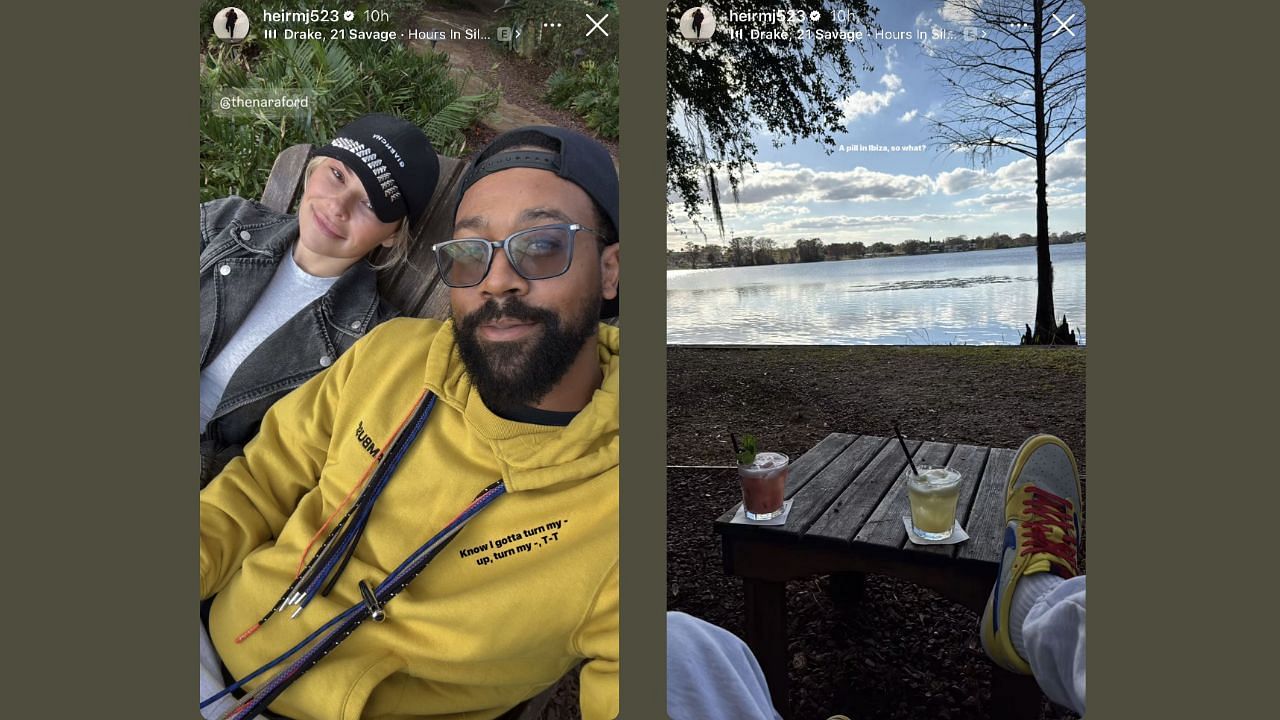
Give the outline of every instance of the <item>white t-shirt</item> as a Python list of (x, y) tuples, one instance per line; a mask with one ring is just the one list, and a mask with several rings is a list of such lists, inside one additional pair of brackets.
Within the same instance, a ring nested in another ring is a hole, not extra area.
[(300, 311), (326, 292), (337, 281), (339, 277), (318, 277), (309, 274), (297, 265), (291, 247), (278, 266), (270, 282), (244, 321), (227, 344), (202, 372), (200, 379), (200, 430), (202, 434), (218, 405), (229, 381), (242, 362), (268, 337)]

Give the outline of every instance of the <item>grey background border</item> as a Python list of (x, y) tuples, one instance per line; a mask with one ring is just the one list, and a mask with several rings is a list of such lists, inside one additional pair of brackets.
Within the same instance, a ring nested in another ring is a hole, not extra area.
[[(6, 341), (8, 607), (9, 715), (15, 717), (192, 717), (196, 510), (192, 482), (196, 376), (189, 364), (196, 337), (197, 299), (190, 267), (198, 189), (193, 7), (176, 2), (131, 15), (127, 33), (112, 35), (122, 16), (114, 5), (77, 8), (74, 22), (45, 8), (28, 15), (29, 31), (11, 34), (6, 44), (11, 98), (5, 167), (11, 177), (5, 203), (10, 268), (3, 286), (13, 329)], [(1274, 414), (1261, 406), (1273, 390), (1268, 324), (1246, 312), (1274, 308), (1274, 222), (1260, 217), (1274, 207), (1274, 161), (1268, 83), (1260, 71), (1275, 62), (1259, 40), (1275, 14), (1169, 2), (1154, 7), (1091, 3), (1091, 338), (1089, 386), (1091, 568), (1096, 592), (1092, 617), (1090, 718), (1229, 717), (1273, 707), (1270, 646), (1256, 640), (1274, 613), (1272, 595), (1256, 584), (1272, 565), (1265, 528), (1244, 524), (1228, 537), (1224, 530), (1243, 510), (1278, 499), (1266, 482), (1246, 504), (1230, 483), (1252, 471), (1273, 441)], [(659, 87), (651, 73), (663, 65), (662, 11), (630, 7), (623, 48), (624, 198), (628, 234), (624, 447), (623, 700), (627, 718), (650, 718), (662, 698), (662, 563), (660, 490), (663, 416), (663, 229)], [(1176, 465), (1153, 467), (1141, 452), (1191, 452)], [(1184, 529), (1176, 540), (1161, 535), (1171, 519)]]
[(195, 717), (195, 599), (198, 595), (194, 354), (198, 341), (198, 297), (192, 263), (197, 245), (198, 163), (195, 3), (165, 3), (140, 11), (109, 5), (24, 7), (16, 11), (5, 41), (6, 93), (4, 234), (10, 249), (3, 286), (13, 325), (5, 345), (6, 487), (15, 491), (5, 500), (7, 557), (6, 606), (12, 614), (5, 633), (7, 717)]
[(665, 45), (665, 12), (634, 0), (627, 5), (626, 26), (621, 45), (622, 129), (622, 212), (628, 236), (624, 249), (622, 311), (624, 353), (621, 398), (621, 531), (622, 651), (621, 704), (626, 718), (659, 718), (665, 716), (665, 611), (666, 562), (665, 455)]
[[(1231, 486), (1257, 459), (1253, 449), (1269, 447), (1264, 428), (1275, 429), (1274, 415), (1254, 408), (1264, 360), (1253, 344), (1261, 327), (1247, 316), (1263, 299), (1244, 297), (1246, 289), (1275, 286), (1260, 273), (1274, 265), (1252, 255), (1273, 245), (1274, 221), (1264, 227), (1258, 210), (1274, 207), (1274, 162), (1257, 162), (1274, 142), (1274, 112), (1259, 112), (1258, 98), (1268, 94), (1260, 70), (1275, 63), (1257, 39), (1263, 28), (1275, 27), (1275, 10), (1256, 13), (1237, 2), (1206, 7), (1184, 2), (1147, 4), (1089, 2), (1090, 167), (1089, 212), (1092, 245), (1089, 260), (1090, 345), (1087, 384), (1089, 467), (1089, 568), (1096, 594), (1089, 622), (1090, 720), (1149, 717), (1245, 717), (1248, 709), (1275, 708), (1265, 689), (1273, 685), (1274, 654), (1257, 643), (1257, 618), (1274, 616), (1274, 595), (1246, 587), (1275, 542), (1261, 525), (1233, 528), (1244, 504)], [(1269, 475), (1250, 506), (1277, 501)]]

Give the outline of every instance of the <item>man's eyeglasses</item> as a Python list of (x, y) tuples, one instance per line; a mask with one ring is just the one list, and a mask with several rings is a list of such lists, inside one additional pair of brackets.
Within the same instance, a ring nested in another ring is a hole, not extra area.
[(460, 238), (432, 245), (440, 277), (449, 287), (462, 288), (478, 285), (486, 276), (492, 264), (494, 249), (502, 248), (514, 270), (525, 280), (538, 280), (556, 277), (568, 271), (572, 260), (575, 235), (581, 230), (603, 237), (600, 232), (577, 224), (553, 224), (526, 229), (513, 234), (502, 241), (496, 242), (481, 238)]

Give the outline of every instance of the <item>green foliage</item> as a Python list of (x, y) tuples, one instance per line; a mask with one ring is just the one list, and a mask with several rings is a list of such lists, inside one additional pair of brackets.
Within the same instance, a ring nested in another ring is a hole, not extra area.
[[(237, 46), (207, 41), (200, 69), (202, 201), (235, 194), (251, 198), (260, 197), (275, 158), (283, 149), (298, 143), (318, 144), (329, 141), (339, 128), (363, 114), (381, 112), (399, 116), (422, 127), (439, 154), (460, 156), (465, 146), (464, 131), (497, 106), (498, 96), (496, 89), (477, 95), (462, 95), (465, 78), (451, 77), (447, 55), (417, 51), (398, 42), (334, 41), (263, 39), (251, 31), (250, 38)], [(312, 109), (284, 118), (245, 114), (222, 118), (213, 113), (212, 101), (216, 93), (229, 88), (256, 90), (285, 89), (304, 92), (314, 100)], [(202, 34), (210, 36), (211, 21), (221, 4), (205, 2), (201, 9)], [(301, 9), (299, 2), (280, 2), (279, 10)]]
[(565, 107), (580, 90), (582, 86), (582, 75), (580, 71), (569, 68), (562, 68), (555, 71), (547, 80), (547, 91), (542, 98), (556, 107)]
[[(608, 0), (603, 2), (587, 0), (517, 0), (511, 8), (498, 14), (494, 26), (507, 25), (523, 30), (521, 39), (510, 46), (502, 42), (502, 47), (517, 50), (526, 49), (520, 54), (548, 61), (559, 67), (569, 67), (584, 59), (602, 63), (618, 59), (618, 38), (620, 33), (611, 30), (607, 37), (596, 31), (588, 37), (584, 34), (591, 27), (585, 16), (588, 12), (597, 19), (604, 13), (610, 14), (605, 28), (622, 28), (620, 13), (615, 2)], [(564, 22), (565, 28), (543, 30), (540, 25), (545, 22)]]
[(203, 0), (200, 7), (199, 16), (199, 25), (202, 38), (206, 38), (213, 34), (212, 27), (213, 21), (218, 11), (222, 8), (227, 6), (225, 3), (218, 0)]
[(564, 68), (557, 70), (547, 81), (548, 89), (543, 99), (554, 106), (572, 111), (584, 119), (589, 128), (602, 137), (615, 140), (619, 137), (619, 87), (618, 62), (614, 60), (599, 64), (590, 60), (585, 60), (572, 69)]
[(856, 241), (851, 243), (847, 242), (831, 243), (825, 246), (824, 251), (827, 260), (842, 260), (847, 258), (851, 258), (855, 259), (865, 257), (867, 250), (866, 246), (861, 241)]
[[(864, 56), (864, 42), (838, 39), (834, 31), (858, 29), (875, 31), (874, 9), (864, 0), (790, 0), (782, 6), (774, 0), (724, 0), (715, 4), (717, 33), (711, 42), (691, 43), (682, 38), (678, 24), (689, 4), (667, 0), (667, 195), (679, 197), (688, 216), (697, 222), (704, 201), (709, 202), (723, 237), (723, 225), (717, 176), (727, 177), (734, 197), (745, 173), (754, 169), (754, 131), (763, 130), (771, 134), (775, 145), (810, 138), (834, 149), (834, 133), (843, 131), (846, 123), (841, 101), (857, 87), (853, 57)], [(818, 21), (806, 24), (813, 30), (833, 31), (820, 40), (805, 39), (793, 32), (789, 40), (766, 41), (731, 37), (727, 30), (746, 30), (757, 25), (747, 22), (729, 23), (729, 13), (777, 12), (781, 6), (792, 12), (821, 12)], [(852, 18), (837, 27), (835, 17)], [(863, 70), (872, 70), (864, 61)]]
[(795, 242), (795, 250), (800, 262), (816, 262), (825, 259), (824, 242), (819, 238), (813, 238), (811, 239), (800, 239)]
[[(609, 14), (607, 28), (622, 27), (615, 0), (516, 0), (511, 7), (499, 14), (494, 26), (509, 26), (522, 30), (521, 38), (509, 44), (499, 43), (502, 48), (553, 64), (558, 69), (547, 79), (544, 101), (578, 115), (593, 132), (602, 138), (616, 140), (619, 136), (618, 32), (586, 34), (588, 13), (597, 19)], [(563, 28), (543, 28), (543, 23), (563, 23)]]
[(751, 435), (744, 435), (740, 442), (737, 460), (740, 465), (750, 465), (755, 459), (758, 453), (757, 444), (757, 439)]

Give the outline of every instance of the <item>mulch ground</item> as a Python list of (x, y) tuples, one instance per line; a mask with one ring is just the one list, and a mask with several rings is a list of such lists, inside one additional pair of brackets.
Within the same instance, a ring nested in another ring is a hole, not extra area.
[[(538, 60), (528, 59), (486, 47), (476, 53), (492, 62), (481, 74), (499, 87), (504, 101), (533, 112), (544, 118), (552, 125), (571, 129), (595, 139), (607, 147), (614, 158), (619, 156), (618, 140), (602, 138), (589, 129), (579, 116), (546, 103), (541, 99), (547, 88), (546, 81), (556, 70), (552, 64)], [(480, 122), (465, 131), (468, 152), (479, 151), (499, 134)]]
[(605, 146), (616, 159), (619, 154), (618, 140), (600, 137), (593, 132), (579, 116), (569, 111), (551, 105), (541, 100), (547, 89), (546, 82), (557, 68), (553, 63), (535, 59), (526, 59), (510, 53), (503, 53), (490, 48), (494, 62), (493, 70), (505, 101), (536, 113), (549, 121), (552, 125), (571, 129), (595, 139)]
[[(596, 139), (607, 147), (614, 158), (618, 157), (618, 140), (597, 137), (579, 116), (571, 112), (551, 105), (542, 99), (547, 89), (546, 82), (557, 68), (552, 62), (536, 58), (527, 58), (503, 50), (494, 43), (475, 41), (466, 43), (465, 59), (459, 59), (489, 85), (499, 88), (503, 101), (533, 113), (552, 125), (572, 129)], [(476, 9), (463, 7), (441, 7), (431, 9), (428, 16), (449, 20), (459, 27), (485, 28), (493, 23), (491, 14)], [(465, 131), (467, 142), (465, 155), (481, 149), (499, 133), (481, 122)]]
[[(729, 432), (755, 434), (765, 447), (797, 457), (833, 431), (891, 436), (895, 420), (908, 438), (1016, 448), (1028, 434), (1048, 431), (1065, 439), (1085, 472), (1085, 350), (1081, 348), (958, 347), (840, 347), (696, 348), (668, 346), (667, 358), (668, 465), (730, 465), (733, 461)], [(840, 712), (858, 720), (878, 718), (943, 718), (951, 720), (987, 718), (991, 712), (991, 664), (980, 647), (977, 615), (913, 583), (871, 574), (857, 604), (836, 603), (827, 576), (788, 583), (791, 703), (795, 719), (823, 719)], [(668, 609), (683, 611), (742, 635), (742, 582), (723, 574), (719, 543), (711, 522), (741, 498), (732, 473), (669, 469), (668, 474)], [(1055, 720), (1076, 716), (1044, 699), (1041, 717)]]

